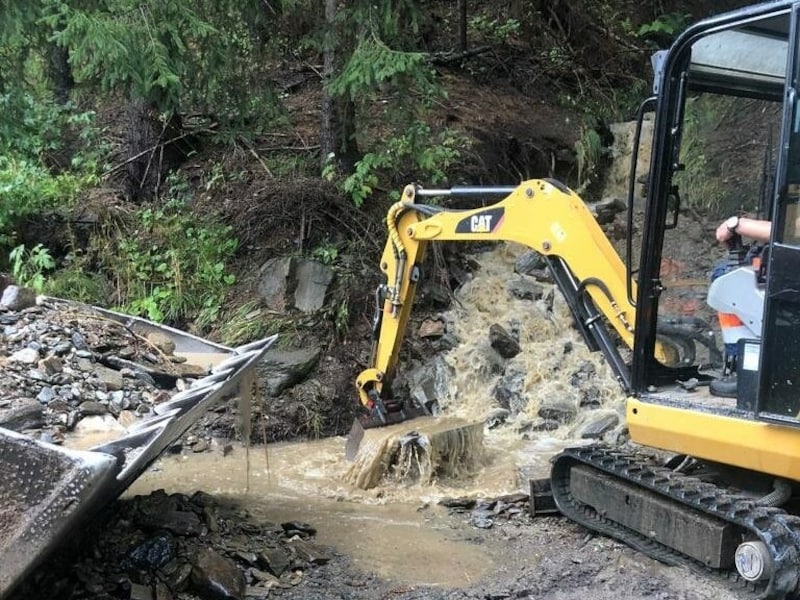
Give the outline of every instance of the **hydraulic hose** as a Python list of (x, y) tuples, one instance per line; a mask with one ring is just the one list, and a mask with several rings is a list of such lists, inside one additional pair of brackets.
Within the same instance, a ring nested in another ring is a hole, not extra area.
[(778, 507), (782, 505), (791, 498), (792, 492), (792, 486), (790, 482), (786, 480), (778, 478), (775, 478), (773, 482), (773, 491), (759, 499), (755, 502), (758, 506), (773, 507)]
[(595, 277), (587, 277), (578, 284), (577, 291), (579, 298), (585, 292), (587, 287), (591, 285), (597, 287), (607, 298), (615, 315), (622, 323), (628, 332), (634, 331), (632, 326), (625, 317), (625, 313), (618, 305), (605, 282)]

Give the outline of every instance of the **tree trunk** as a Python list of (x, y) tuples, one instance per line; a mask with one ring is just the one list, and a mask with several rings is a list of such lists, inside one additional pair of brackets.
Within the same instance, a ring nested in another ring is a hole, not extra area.
[(457, 0), (458, 26), (458, 51), (462, 53), (467, 51), (467, 0)]
[(53, 44), (48, 44), (48, 69), (50, 77), (53, 83), (53, 89), (57, 102), (62, 105), (66, 104), (69, 100), (70, 93), (74, 86), (74, 81), (68, 60), (69, 56), (66, 48)]
[(186, 155), (180, 116), (174, 113), (165, 123), (151, 103), (139, 98), (130, 98), (127, 107), (126, 152), (127, 158), (125, 189), (129, 199), (134, 202), (144, 202), (158, 195), (169, 172), (179, 166)]
[(336, 29), (337, 0), (325, 0), (325, 12), (326, 30), (323, 54), (323, 82), (322, 117), (320, 138), (321, 156), (321, 169), (324, 169), (330, 160), (335, 161), (335, 166), (343, 173), (351, 173), (358, 151), (355, 138), (356, 124), (354, 103), (348, 98), (337, 98), (330, 94), (327, 87), (342, 64), (341, 56), (346, 47), (345, 36), (340, 36)]
[(336, 140), (337, 120), (335, 99), (328, 90), (328, 86), (333, 76), (335, 60), (334, 22), (336, 11), (337, 0), (325, 0), (325, 16), (326, 28), (323, 52), (323, 94), (321, 111), (322, 115), (320, 142), (321, 163), (320, 168), (324, 169), (330, 159), (335, 156), (337, 147)]

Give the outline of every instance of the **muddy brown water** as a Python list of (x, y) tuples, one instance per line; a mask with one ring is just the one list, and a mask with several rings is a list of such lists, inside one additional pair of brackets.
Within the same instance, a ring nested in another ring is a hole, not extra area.
[[(277, 444), (248, 450), (238, 445), (225, 456), (219, 447), (209, 452), (163, 457), (129, 489), (128, 494), (145, 494), (157, 489), (191, 494), (198, 489), (236, 499), (253, 514), (272, 521), (303, 520), (317, 527), (317, 540), (350, 557), (355, 565), (401, 584), (459, 587), (481, 578), (496, 566), (491, 554), (479, 545), (457, 543), (454, 531), (439, 517), (444, 509), (435, 504), (443, 497), (491, 498), (517, 491), (527, 491), (527, 477), (547, 477), (550, 458), (563, 447), (577, 443), (566, 426), (550, 432), (528, 433), (525, 440), (518, 430), (523, 423), (534, 419), (543, 399), (550, 395), (569, 396), (577, 393), (568, 378), (583, 362), (593, 363), (597, 372), (595, 383), (607, 408), (622, 400), (621, 390), (598, 354), (590, 354), (571, 325), (570, 313), (557, 292), (551, 308), (544, 302), (532, 302), (511, 297), (506, 288), (515, 260), (523, 248), (505, 244), (480, 255), (481, 271), (457, 293), (459, 306), (448, 315), (461, 344), (445, 356), (455, 372), (447, 396), (439, 399), (445, 419), (482, 420), (497, 406), (490, 396), (498, 375), (485, 375), (480, 346), (488, 343), (488, 328), (493, 322), (518, 332), (522, 353), (507, 365), (525, 373), (524, 390), (529, 405), (507, 425), (484, 431), (481, 452), (475, 453), (473, 467), (448, 478), (422, 482), (385, 477), (377, 486), (365, 491), (347, 483), (347, 472), (353, 466), (344, 459), (344, 437), (301, 443)], [(391, 428), (368, 431), (369, 436), (393, 435)], [(564, 344), (570, 344), (573, 350), (565, 355)], [(424, 431), (424, 423), (415, 423)]]

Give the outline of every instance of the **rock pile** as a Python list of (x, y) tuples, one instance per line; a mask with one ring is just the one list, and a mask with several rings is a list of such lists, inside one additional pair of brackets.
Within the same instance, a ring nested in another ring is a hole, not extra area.
[(38, 570), (14, 596), (12, 600), (32, 600), (41, 597), (148, 600), (165, 600), (180, 599), (236, 600), (267, 597), (272, 589), (293, 587), (303, 582), (305, 571), (329, 562), (328, 551), (310, 542), (316, 532), (312, 526), (301, 522), (272, 523), (256, 520), (236, 504), (225, 504), (209, 494), (198, 492), (190, 496), (166, 493), (162, 490), (115, 503), (107, 520), (89, 532), (93, 544), (62, 555)]
[(140, 417), (150, 414), (156, 404), (163, 402), (197, 378), (206, 375), (208, 369), (187, 363), (185, 358), (174, 355), (174, 341), (158, 331), (140, 335), (123, 324), (85, 306), (55, 299), (39, 299), (38, 303), (30, 296), (20, 295), (12, 305), (0, 303), (0, 426), (22, 432), (52, 443), (62, 443), (67, 432), (77, 429), (123, 430)]

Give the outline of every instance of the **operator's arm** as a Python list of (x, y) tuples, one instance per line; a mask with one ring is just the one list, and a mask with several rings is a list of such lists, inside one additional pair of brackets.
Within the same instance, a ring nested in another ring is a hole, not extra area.
[(730, 240), (735, 234), (761, 242), (765, 242), (769, 241), (771, 233), (771, 222), (769, 221), (749, 218), (745, 217), (731, 217), (720, 224), (716, 231), (716, 238), (720, 243), (724, 243)]

